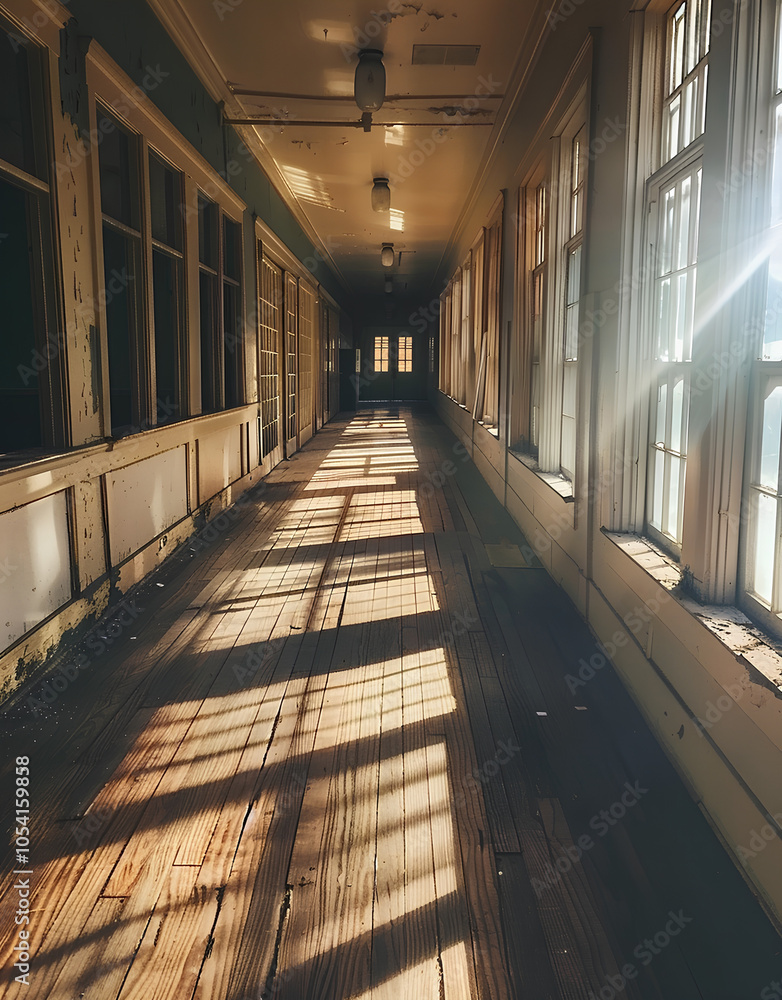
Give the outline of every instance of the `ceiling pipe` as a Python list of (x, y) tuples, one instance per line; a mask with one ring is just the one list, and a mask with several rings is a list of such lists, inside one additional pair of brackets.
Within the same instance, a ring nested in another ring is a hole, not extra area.
[[(438, 122), (372, 122), (371, 113), (367, 112), (368, 121), (363, 120), (335, 121), (288, 119), (269, 117), (223, 117), (222, 123), (229, 125), (270, 125), (282, 128), (297, 127), (322, 127), (361, 128), (368, 132), (367, 124), (373, 124), (377, 127), (427, 127), (431, 129)], [(442, 122), (444, 128), (483, 127), (492, 127), (495, 123), (486, 121), (454, 122)]]
[[(298, 100), (342, 103), (355, 101), (353, 95), (311, 95), (277, 92), (270, 92), (244, 88), (229, 84), (229, 88), (234, 96), (250, 96), (280, 100)], [(386, 95), (384, 103), (408, 100), (443, 101), (451, 102), (468, 99), (475, 96), (474, 94), (423, 95), (415, 94), (398, 94), (396, 95)], [(489, 94), (480, 96), (481, 102), (504, 99), (505, 94)]]

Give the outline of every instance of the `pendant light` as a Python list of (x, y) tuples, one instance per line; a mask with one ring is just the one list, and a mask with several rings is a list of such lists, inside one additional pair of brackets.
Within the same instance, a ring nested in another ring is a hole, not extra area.
[(376, 212), (388, 212), (390, 209), (391, 199), (391, 195), (388, 178), (382, 177), (378, 177), (373, 180), (371, 200), (372, 209)]
[(359, 52), (359, 61), (356, 68), (354, 93), (357, 105), (364, 112), (374, 112), (380, 109), (384, 103), (386, 80), (385, 70), (382, 60), (383, 53), (379, 50), (373, 49), (367, 49)]

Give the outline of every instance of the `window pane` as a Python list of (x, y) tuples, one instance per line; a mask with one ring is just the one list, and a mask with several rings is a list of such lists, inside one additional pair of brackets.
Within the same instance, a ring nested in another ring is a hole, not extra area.
[(690, 209), (691, 179), (688, 175), (681, 182), (679, 202), (679, 217), (674, 246), (673, 261), (673, 269), (679, 269), (685, 267), (690, 261)]
[(687, 0), (670, 14), (668, 23), (666, 92), (663, 104), (662, 127), (662, 163), (667, 162), (704, 132), (705, 123), (705, 103), (708, 66), (706, 60), (709, 38), (710, 0)]
[(654, 449), (654, 482), (653, 505), (652, 516), (649, 522), (659, 530), (662, 530), (663, 492), (664, 480), (664, 470), (665, 456), (663, 451)]
[(199, 210), (199, 261), (206, 266), (216, 270), (218, 262), (217, 227), (217, 206), (199, 194), (198, 198)]
[(151, 154), (149, 158), (150, 196), (152, 238), (178, 251), (182, 251), (181, 175), (168, 167), (158, 156)]
[(667, 383), (663, 383), (658, 388), (658, 399), (656, 429), (655, 443), (664, 446), (666, 435), (667, 405), (667, 397), (668, 387)]
[(777, 492), (779, 483), (780, 445), (780, 436), (782, 432), (782, 386), (776, 386), (764, 400), (763, 411), (763, 424), (759, 484)]
[(223, 296), (224, 346), (224, 399), (226, 408), (238, 406), (244, 401), (241, 383), (242, 361), (242, 321), (240, 308), (239, 287), (224, 281)]
[(382, 373), (389, 371), (389, 337), (375, 337), (374, 348), (374, 371)]
[(672, 408), (671, 441), (670, 446), (672, 451), (681, 453), (685, 451), (683, 434), (684, 410), (684, 380), (680, 378), (675, 381), (672, 396)]
[(132, 363), (139, 313), (135, 276), (138, 272), (137, 250), (131, 238), (118, 232), (108, 225), (103, 226), (104, 273), (106, 292), (106, 305), (111, 421), (112, 434), (116, 436), (139, 431), (142, 427), (134, 427), (133, 378), (134, 367)]
[(217, 277), (201, 271), (199, 279), (200, 305), (201, 386), (202, 404), (202, 413), (212, 412), (219, 408), (219, 395), (217, 389), (217, 380), (220, 373), (216, 371), (217, 361)]
[(236, 281), (240, 280), (241, 256), (241, 225), (227, 218), (224, 218), (224, 275)]
[(407, 373), (412, 372), (412, 337), (408, 336), (402, 336), (398, 338), (398, 371), (402, 373)]
[(136, 173), (132, 159), (135, 146), (128, 134), (118, 127), (114, 121), (102, 112), (99, 105), (98, 110), (98, 127), (103, 134), (99, 149), (100, 187), (102, 212), (113, 219), (133, 229), (139, 230), (138, 219), (139, 199), (138, 195)]
[(36, 352), (36, 327), (40, 321), (36, 314), (37, 299), (31, 266), (33, 244), (39, 239), (32, 198), (16, 187), (0, 180), (0, 225), (6, 236), (0, 242), (0, 298), (3, 314), (0, 324), (0, 350), (3, 361), (0, 371), (0, 453), (41, 446), (43, 442), (39, 390), (39, 375), (34, 363), (38, 356)]
[(773, 591), (773, 574), (776, 533), (777, 511), (777, 500), (764, 494), (757, 494), (755, 508), (754, 569), (752, 589), (757, 596), (770, 605), (772, 601)]
[(0, 46), (2, 50), (0, 61), (0, 157), (30, 174), (36, 174), (29, 81), (28, 53), (26, 46), (13, 41), (5, 31), (0, 31)]
[(665, 530), (670, 536), (678, 540), (680, 536), (679, 525), (679, 495), (682, 460), (675, 456), (669, 454), (667, 458), (670, 464), (670, 481), (668, 491), (668, 513)]
[(153, 257), (154, 333), (155, 344), (157, 424), (163, 424), (175, 420), (182, 415), (180, 406), (177, 371), (180, 348), (180, 311), (181, 261), (155, 249)]
[(762, 360), (771, 361), (777, 361), (782, 360), (782, 246), (777, 246), (772, 251), (768, 262), (767, 277), (766, 300), (762, 356)]

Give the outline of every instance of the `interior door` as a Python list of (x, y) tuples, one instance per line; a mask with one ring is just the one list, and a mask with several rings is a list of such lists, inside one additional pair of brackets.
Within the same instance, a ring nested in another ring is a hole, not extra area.
[(425, 341), (420, 337), (415, 337), (408, 333), (400, 333), (390, 338), (390, 363), (392, 382), (392, 392), (391, 399), (397, 401), (423, 400), (426, 395), (426, 368)]
[(421, 400), (426, 398), (426, 340), (407, 332), (391, 333), (373, 331), (371, 336), (363, 338), (368, 356), (363, 366), (359, 383), (360, 392), (359, 397), (361, 401), (396, 401)]

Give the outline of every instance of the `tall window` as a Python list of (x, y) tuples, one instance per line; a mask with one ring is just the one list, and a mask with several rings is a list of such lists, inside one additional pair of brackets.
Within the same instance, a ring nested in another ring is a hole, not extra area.
[(458, 268), (451, 282), (450, 293), (450, 348), (449, 352), (451, 369), (450, 380), (450, 395), (458, 402), (462, 401), (463, 370), (462, 365), (462, 297), (462, 270)]
[(302, 431), (313, 424), (314, 410), (313, 351), (315, 345), (317, 292), (303, 279), (299, 279), (299, 381), (300, 427)]
[(583, 85), (567, 106), (560, 109), (560, 122), (545, 162), (540, 162), (519, 194), (524, 238), (519, 247), (519, 285), (526, 291), (518, 372), (519, 402), (514, 410), (512, 431), (521, 450), (529, 451), (537, 461), (539, 471), (573, 482), (576, 474), (579, 341), (579, 319), (581, 295), (582, 249), (585, 227), (588, 148)]
[(563, 334), (563, 376), (560, 451), (560, 467), (564, 476), (572, 480), (575, 474), (577, 385), (578, 363), (578, 325), (585, 194), (585, 168), (586, 158), (585, 137), (586, 129), (583, 125), (570, 142), (568, 162), (569, 202), (566, 210), (568, 219), (567, 238), (564, 247), (565, 294)]
[(279, 426), (280, 414), (280, 375), (279, 371), (281, 335), (282, 293), (282, 271), (264, 255), (260, 241), (258, 245), (260, 341), (259, 346), (259, 388), (262, 458), (274, 451), (280, 444)]
[(54, 290), (50, 199), (42, 61), (35, 45), (12, 41), (0, 23), (0, 92), (3, 96), (0, 118), (0, 293), (3, 315), (0, 325), (0, 455), (36, 448), (66, 445), (68, 437), (63, 398), (64, 374), (64, 347), (59, 336)]
[(499, 419), (499, 371), (501, 302), (502, 206), (500, 206), (490, 224), (485, 231), (484, 246), (485, 277), (484, 281), (485, 303), (476, 393), (476, 419), (493, 429), (497, 427)]
[(149, 365), (142, 279), (143, 238), (142, 231), (142, 204), (140, 186), (140, 137), (122, 127), (99, 104), (97, 115), (99, 129), (103, 136), (99, 149), (100, 188), (103, 231), (104, 285), (106, 292), (106, 310), (111, 431), (114, 437), (143, 430), (151, 421), (149, 390)]
[(531, 334), (531, 350), (529, 440), (532, 452), (537, 455), (539, 440), (541, 416), (541, 363), (544, 321), (544, 304), (546, 273), (546, 220), (547, 204), (545, 183), (540, 183), (534, 190), (534, 221), (532, 245), (532, 266), (528, 299), (529, 307), (528, 322)]
[(242, 247), (242, 225), (221, 214), (217, 205), (199, 193), (199, 273), (201, 380), (202, 412), (209, 413), (240, 405), (244, 400), (243, 317), (241, 287)]
[(222, 373), (218, 361), (220, 354), (218, 349), (219, 325), (218, 319), (219, 297), (219, 265), (218, 206), (199, 194), (199, 285), (201, 377), (201, 392), (202, 412), (206, 413), (220, 410)]
[(452, 287), (450, 283), (448, 287), (440, 296), (439, 328), (440, 363), (439, 389), (450, 397), (452, 393), (451, 381), (452, 369), (451, 361), (452, 339), (451, 314)]
[(760, 340), (755, 358), (750, 397), (750, 435), (745, 483), (744, 591), (749, 610), (778, 631), (782, 614), (782, 15), (778, 4), (775, 44), (774, 77), (770, 88), (769, 129), (774, 138), (772, 159), (769, 172), (768, 209), (769, 227), (764, 236), (764, 252), (768, 259), (762, 277), (765, 288), (765, 309)]
[(704, 133), (709, 29), (709, 3), (705, 0), (684, 0), (673, 7), (667, 15), (661, 129), (661, 167), (647, 182), (647, 208), (649, 257), (647, 271), (654, 274), (649, 319), (652, 365), (649, 425), (649, 460), (647, 482), (647, 529), (653, 537), (676, 552), (681, 547), (689, 415), (689, 383), (693, 346), (701, 193), (701, 137)]
[(183, 334), (184, 294), (184, 229), (181, 208), (183, 201), (183, 175), (173, 170), (155, 153), (150, 152), (149, 161), (152, 255), (154, 337), (157, 424), (164, 424), (186, 414), (183, 402), (185, 396), (184, 385), (187, 358)]
[(297, 378), (298, 372), (297, 361), (298, 317), (298, 279), (293, 275), (286, 273), (285, 278), (285, 340), (287, 415), (287, 438), (290, 442), (297, 437), (298, 428), (297, 419)]
[(655, 376), (653, 386), (651, 421), (650, 464), (649, 527), (674, 543), (681, 543), (689, 406), (689, 373), (692, 356), (701, 177), (700, 166), (696, 163), (659, 188), (653, 310)]
[(223, 309), (222, 349), (224, 378), (223, 395), (223, 406), (228, 409), (244, 403), (244, 358), (243, 317), (241, 287), (242, 249), (242, 224), (223, 216), (223, 271), (222, 275)]

